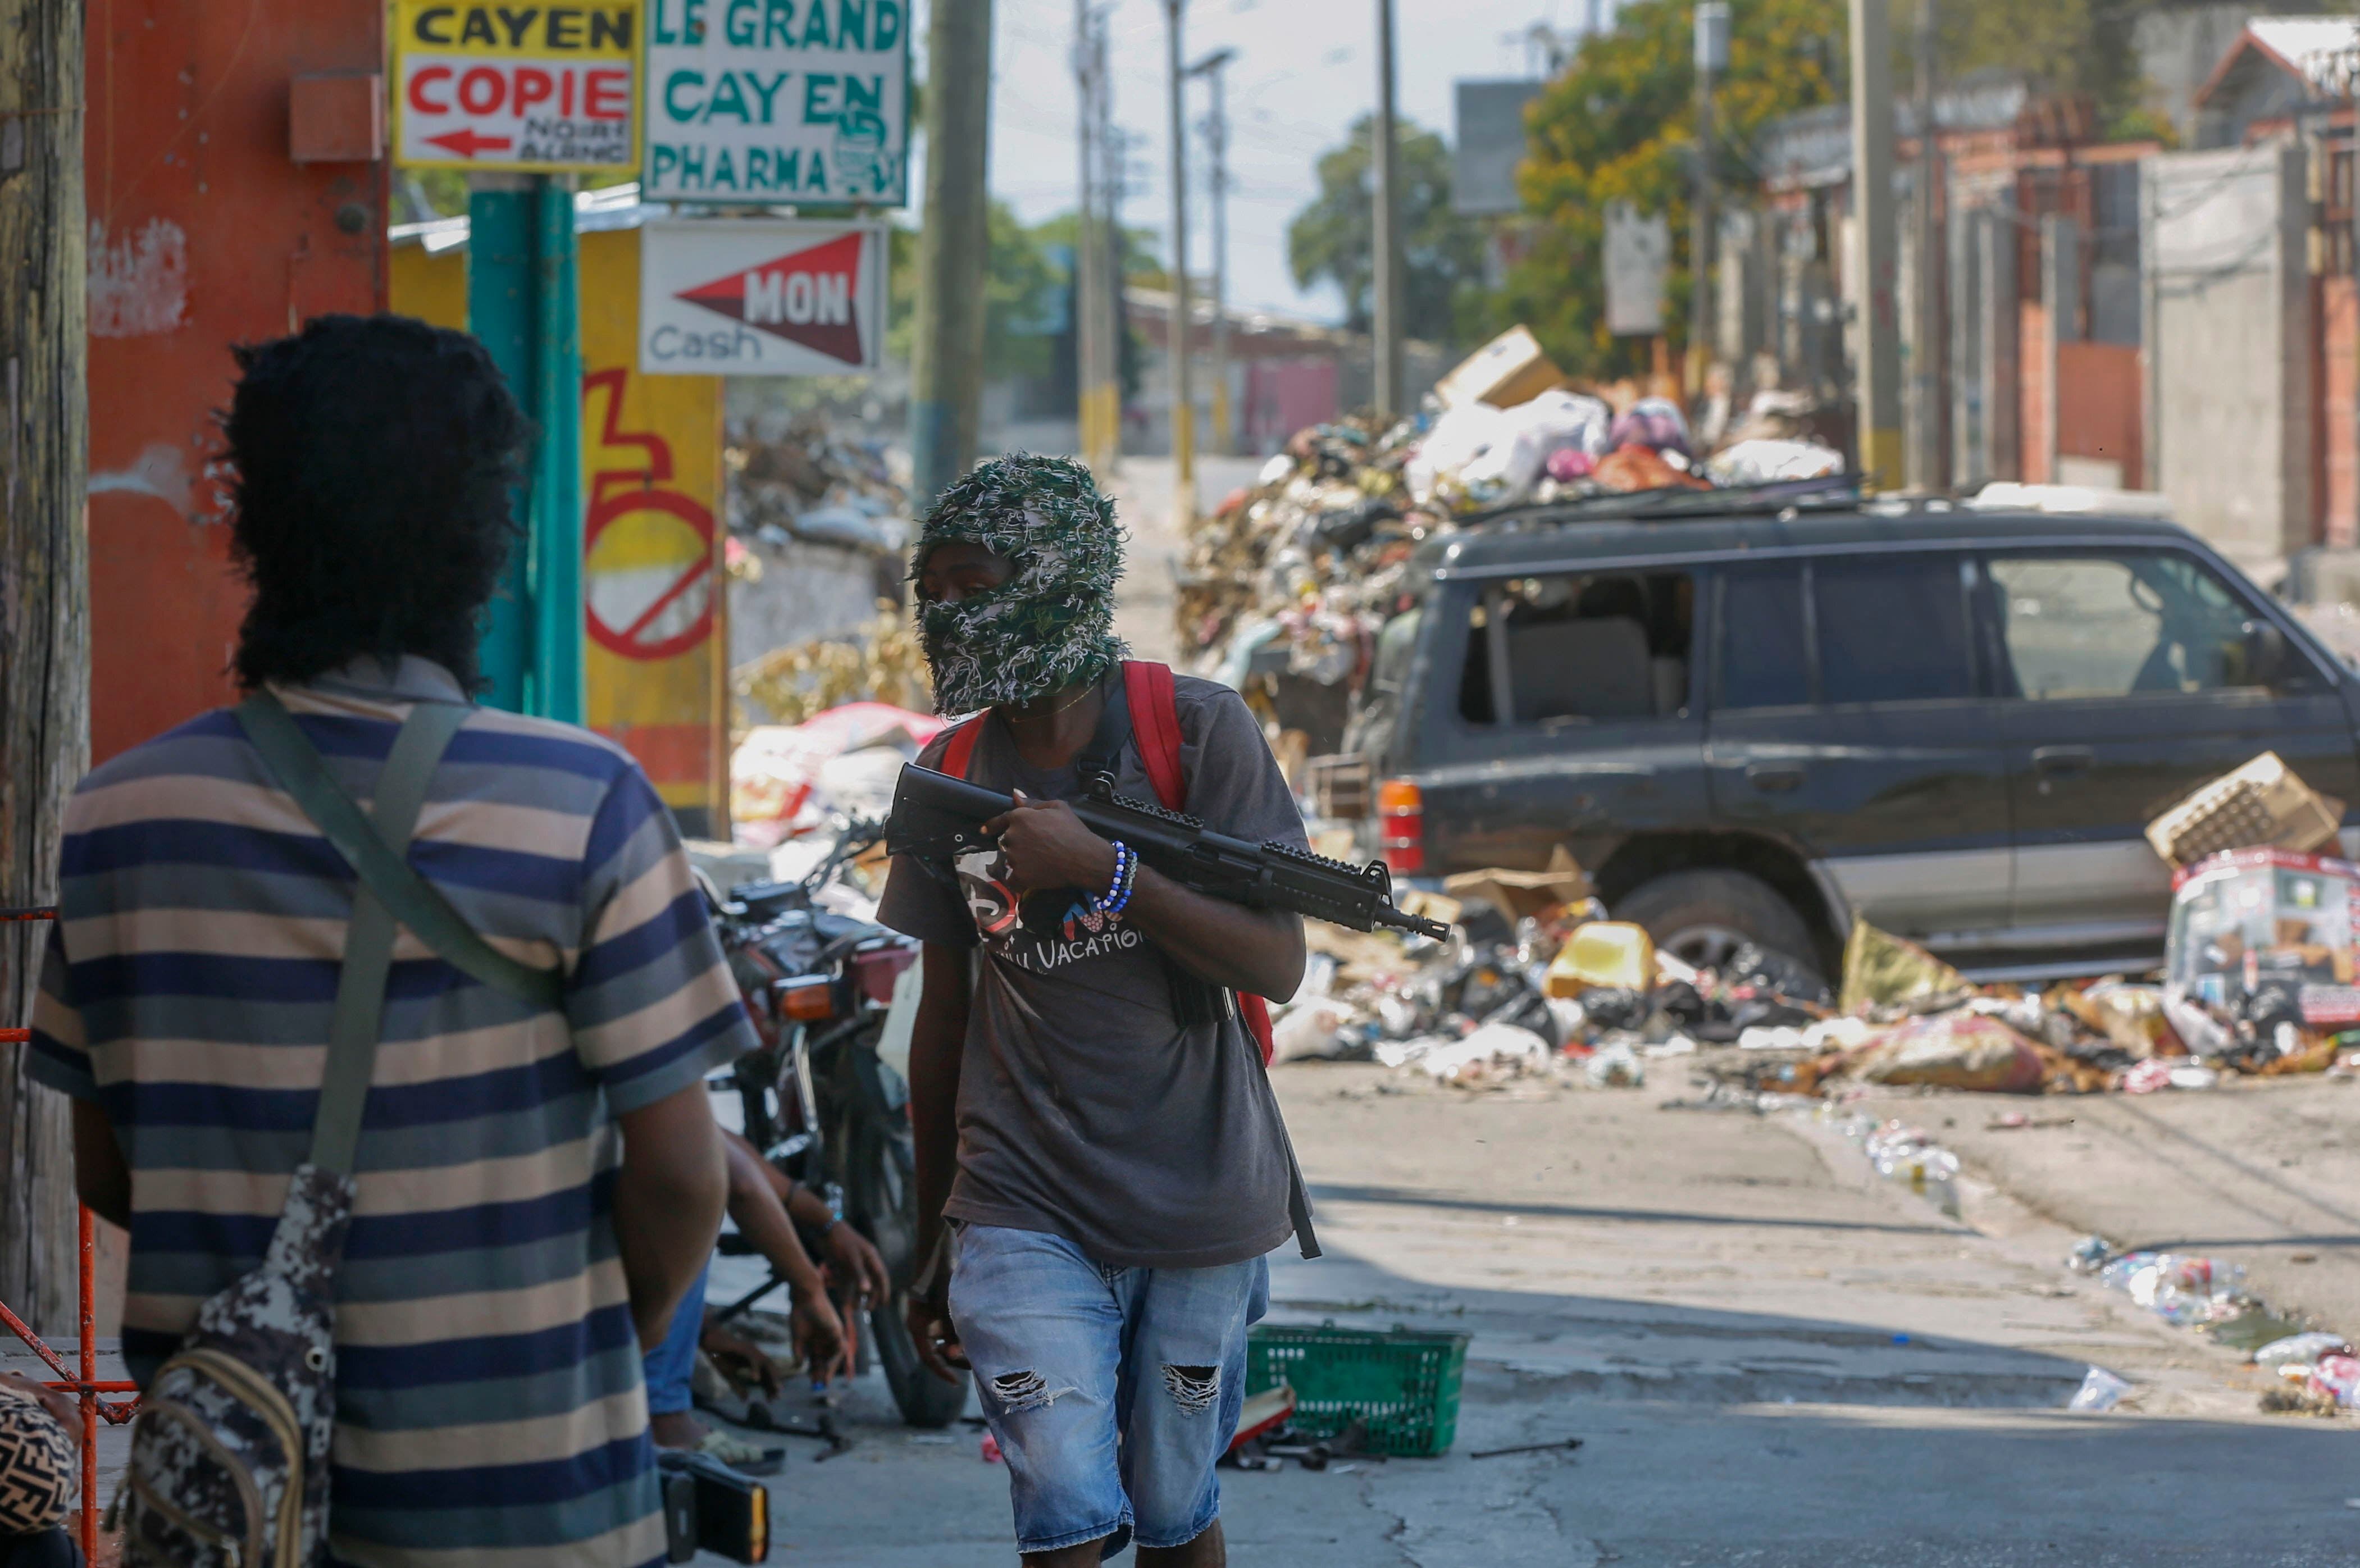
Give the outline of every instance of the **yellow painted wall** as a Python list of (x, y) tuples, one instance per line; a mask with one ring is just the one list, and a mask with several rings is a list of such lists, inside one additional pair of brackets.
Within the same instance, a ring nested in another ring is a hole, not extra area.
[[(636, 368), (639, 232), (617, 230), (582, 234), (580, 241), (584, 392), (583, 430), (586, 607), (585, 691), (588, 724), (633, 751), (669, 805), (710, 811), (711, 831), (719, 829), (726, 789), (721, 709), (727, 641), (721, 628), (722, 383), (719, 377), (642, 376)], [(415, 245), (393, 250), (391, 309), (442, 325), (465, 325), (464, 251), (431, 256)]]

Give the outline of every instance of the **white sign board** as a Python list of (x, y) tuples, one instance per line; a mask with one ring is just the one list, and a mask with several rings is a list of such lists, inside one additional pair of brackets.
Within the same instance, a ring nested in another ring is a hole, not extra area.
[(911, 0), (647, 0), (645, 200), (701, 202), (869, 204), (890, 207), (906, 205)]
[(639, 367), (645, 375), (820, 376), (871, 372), (881, 364), (886, 318), (888, 233), (884, 223), (711, 219), (650, 222), (642, 228)]
[(396, 0), (393, 15), (395, 160), (403, 166), (611, 174), (628, 170), (637, 162), (638, 0), (544, 6), (438, 3), (434, 0)]
[(1608, 331), (1614, 335), (1652, 335), (1663, 332), (1666, 284), (1672, 248), (1667, 221), (1661, 213), (1642, 216), (1625, 202), (1610, 203), (1605, 213), (1604, 278)]

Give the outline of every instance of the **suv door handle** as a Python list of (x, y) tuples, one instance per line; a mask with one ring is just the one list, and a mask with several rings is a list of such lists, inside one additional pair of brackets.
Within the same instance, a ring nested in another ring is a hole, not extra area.
[(1746, 778), (1757, 789), (1766, 793), (1783, 793), (1794, 791), (1805, 781), (1806, 770), (1802, 765), (1792, 763), (1754, 763), (1747, 766), (1745, 771)]
[(2096, 761), (2094, 748), (2079, 746), (2039, 746), (2032, 752), (2031, 758), (2035, 771), (2045, 778), (2089, 771)]

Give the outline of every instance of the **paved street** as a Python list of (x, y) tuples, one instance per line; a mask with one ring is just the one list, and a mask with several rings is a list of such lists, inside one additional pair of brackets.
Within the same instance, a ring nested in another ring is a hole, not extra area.
[[(1889, 1563), (1930, 1568), (2029, 1563), (2320, 1564), (2360, 1559), (2348, 1427), (2255, 1414), (2258, 1377), (2200, 1338), (2168, 1329), (2060, 1266), (2074, 1232), (1972, 1181), (1962, 1225), (1870, 1174), (1852, 1147), (1800, 1119), (1659, 1109), (1677, 1078), (1639, 1091), (1412, 1092), (1376, 1068), (1298, 1065), (1278, 1070), (1329, 1257), (1273, 1259), (1274, 1317), (1458, 1329), (1473, 1334), (1458, 1444), (1446, 1459), (1224, 1477), (1236, 1560), (1323, 1568), (1482, 1563)], [(881, 1388), (858, 1391), (861, 1445), (823, 1466), (797, 1460), (777, 1487), (781, 1539), (800, 1563), (939, 1568), (1009, 1563), (1003, 1471), (978, 1459), (976, 1436), (915, 1437), (882, 1421)], [(2138, 1385), (2123, 1410), (2085, 1417), (2060, 1409), (2092, 1362)], [(1480, 1449), (1579, 1435), (1579, 1454), (1470, 1459)], [(1993, 1104), (1957, 1097), (1916, 1107), (1980, 1118)]]

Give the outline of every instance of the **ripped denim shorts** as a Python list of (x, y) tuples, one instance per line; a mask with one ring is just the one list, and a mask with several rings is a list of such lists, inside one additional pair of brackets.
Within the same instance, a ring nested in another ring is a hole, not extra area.
[(976, 1374), (985, 1416), (1010, 1469), (1017, 1546), (1025, 1554), (1109, 1538), (1108, 1556), (1131, 1542), (1153, 1549), (1182, 1546), (1209, 1528), (1218, 1515), (1219, 1490), (1214, 1466), (1234, 1432), (1242, 1400), (1248, 1327), (1268, 1309), (1268, 1267), (1263, 1259), (1201, 1269), (1113, 1269), (1090, 1260), (1073, 1243), (1050, 1234), (967, 1223), (960, 1227), (949, 1294), (952, 1319)]

